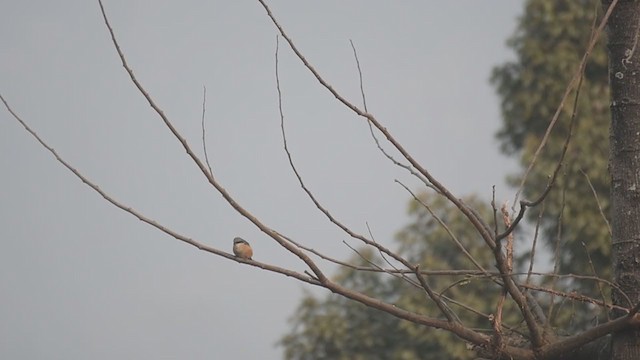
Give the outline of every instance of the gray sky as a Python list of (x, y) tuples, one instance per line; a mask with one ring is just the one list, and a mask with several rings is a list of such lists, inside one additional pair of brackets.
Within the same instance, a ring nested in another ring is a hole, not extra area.
[[(287, 331), (287, 322), (307, 286), (276, 274), (268, 273), (201, 252), (153, 229), (112, 206), (68, 172), (31, 138), (3, 108), (0, 112), (0, 240), (0, 358), (93, 359), (135, 358), (144, 359), (279, 359), (283, 352), (273, 344)], [(369, 109), (422, 164), (459, 196), (477, 191), (487, 198), (494, 183), (500, 200), (512, 199), (512, 190), (504, 185), (504, 176), (515, 169), (513, 161), (500, 155), (494, 134), (499, 125), (499, 101), (488, 81), (491, 68), (513, 56), (505, 46), (524, 1), (423, 1), (401, 2), (363, 1), (270, 1), (273, 12), (310, 61), (343, 95), (360, 105), (358, 79), (349, 39), (358, 47)], [(39, 1), (6, 2), (0, 13), (0, 91), (18, 113), (68, 161), (114, 197), (175, 230), (214, 247), (230, 250), (234, 235), (250, 240), (258, 260), (303, 271), (303, 264), (277, 246), (232, 209), (208, 184), (128, 79), (111, 44), (96, 1)], [(352, 254), (341, 242), (348, 239), (317, 212), (296, 183), (282, 148), (274, 73), (275, 30), (261, 6), (255, 1), (105, 1), (105, 6), (129, 63), (142, 83), (194, 148), (201, 152), (200, 122), (203, 84), (207, 87), (207, 140), (215, 175), (238, 201), (267, 224), (309, 246), (343, 259)], [(419, 184), (385, 159), (375, 147), (364, 121), (350, 113), (319, 85), (281, 41), (280, 76), (289, 145), (300, 171), (320, 201), (354, 230), (365, 233), (368, 221), (378, 241), (392, 246), (394, 234), (408, 222), (406, 211), (409, 196), (393, 179), (420, 191)]]

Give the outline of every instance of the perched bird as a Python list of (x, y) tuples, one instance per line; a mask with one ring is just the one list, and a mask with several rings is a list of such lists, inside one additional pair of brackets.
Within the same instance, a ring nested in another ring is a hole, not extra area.
[(233, 241), (233, 252), (235, 256), (240, 258), (252, 260), (253, 252), (251, 247), (248, 242), (243, 239), (239, 237), (235, 237)]

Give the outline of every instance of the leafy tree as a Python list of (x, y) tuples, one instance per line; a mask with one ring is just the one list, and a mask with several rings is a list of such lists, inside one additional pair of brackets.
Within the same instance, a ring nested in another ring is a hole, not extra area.
[[(504, 152), (520, 157), (523, 170), (527, 168), (555, 113), (567, 84), (578, 65), (593, 28), (595, 11), (601, 8), (598, 0), (529, 0), (515, 35), (508, 42), (517, 55), (516, 60), (495, 68), (491, 79), (502, 99), (503, 124), (498, 134)], [(609, 111), (608, 62), (603, 41), (595, 48), (586, 67), (577, 108), (577, 116), (570, 145), (556, 185), (547, 199), (541, 224), (544, 234), (543, 238), (552, 254), (559, 240), (563, 250), (559, 260), (559, 272), (564, 273), (592, 274), (588, 253), (599, 276), (610, 279), (610, 233), (602, 214), (609, 215), (609, 175), (607, 169), (609, 144), (608, 131), (610, 115)], [(523, 192), (525, 198), (535, 198), (544, 189), (562, 151), (569, 129), (573, 106), (564, 106), (554, 130), (531, 172)], [(597, 194), (602, 210), (599, 211), (589, 181)], [(521, 178), (510, 179), (515, 186), (520, 184)], [(580, 290), (595, 290), (590, 284)], [(531, 219), (539, 215), (535, 212), (530, 212)]]

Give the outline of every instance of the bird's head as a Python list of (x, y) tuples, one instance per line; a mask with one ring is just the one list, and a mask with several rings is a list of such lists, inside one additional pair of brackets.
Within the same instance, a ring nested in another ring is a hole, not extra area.
[(246, 244), (248, 243), (243, 239), (239, 237), (235, 237), (233, 241), (234, 245), (237, 244), (243, 243)]

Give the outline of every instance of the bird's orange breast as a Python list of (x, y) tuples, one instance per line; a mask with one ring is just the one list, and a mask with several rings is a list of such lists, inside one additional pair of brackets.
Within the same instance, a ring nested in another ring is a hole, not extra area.
[(240, 243), (239, 244), (235, 244), (233, 249), (236, 256), (247, 259), (251, 259), (253, 255), (253, 253), (252, 249), (248, 244)]

